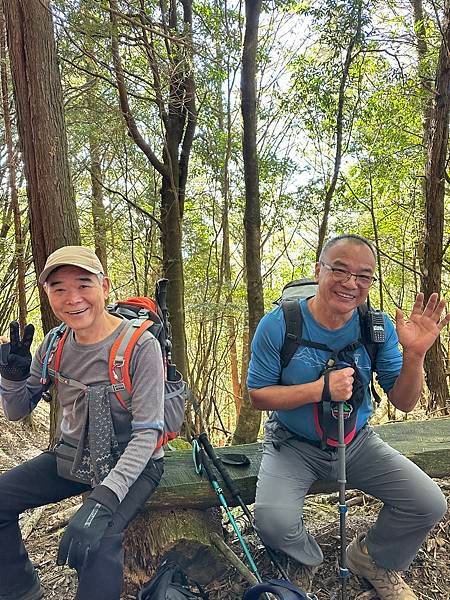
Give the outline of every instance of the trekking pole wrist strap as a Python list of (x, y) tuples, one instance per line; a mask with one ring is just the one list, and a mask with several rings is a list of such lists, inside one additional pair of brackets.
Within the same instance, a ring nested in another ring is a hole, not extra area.
[(332, 401), (329, 384), (329, 380), (330, 372), (334, 369), (328, 369), (323, 373), (324, 383), (321, 398), (322, 403), (323, 402), (330, 402)]

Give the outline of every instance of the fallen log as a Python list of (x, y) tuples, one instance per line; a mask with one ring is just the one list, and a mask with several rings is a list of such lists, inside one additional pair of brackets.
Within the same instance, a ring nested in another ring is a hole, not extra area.
[[(404, 421), (378, 426), (374, 428), (384, 440), (418, 465), (431, 477), (444, 477), (450, 475), (450, 417), (421, 421)], [(201, 478), (194, 472), (191, 450), (180, 450), (166, 455), (164, 476), (157, 490), (148, 503), (149, 508), (157, 509), (178, 507), (202, 509), (218, 505), (217, 497), (210, 487), (207, 478)], [(254, 500), (257, 476), (262, 455), (262, 443), (244, 445), (215, 449), (219, 456), (236, 453), (243, 453), (249, 458), (250, 464), (246, 467), (233, 467), (226, 465), (230, 475), (240, 490), (242, 497), (247, 504), (252, 504)], [(314, 483), (309, 493), (325, 493), (337, 490), (336, 482), (328, 481)], [(225, 495), (230, 506), (237, 504), (225, 488)]]

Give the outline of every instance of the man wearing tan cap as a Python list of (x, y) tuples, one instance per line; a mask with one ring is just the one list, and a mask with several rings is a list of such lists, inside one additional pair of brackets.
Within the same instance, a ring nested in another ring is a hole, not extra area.
[[(18, 323), (10, 323), (10, 339), (0, 336), (0, 366), (2, 405), (9, 420), (20, 420), (32, 411), (46, 389), (57, 382), (57, 396), (62, 415), (60, 440), (52, 451), (46, 452), (0, 476), (0, 600), (40, 600), (44, 595), (39, 579), (25, 549), (18, 524), (19, 515), (27, 509), (52, 503), (83, 493), (89, 493), (82, 506), (69, 522), (60, 543), (57, 559), (57, 565), (67, 564), (77, 570), (79, 582), (76, 600), (119, 600), (122, 586), (124, 530), (159, 483), (163, 469), (163, 451), (157, 445), (163, 426), (164, 371), (160, 345), (148, 330), (138, 340), (132, 354), (130, 373), (132, 379), (131, 412), (119, 405), (115, 391), (109, 383), (108, 361), (112, 346), (129, 326), (127, 321), (108, 313), (104, 307), (111, 285), (97, 256), (90, 249), (80, 246), (67, 246), (57, 250), (49, 256), (39, 279), (47, 294), (53, 312), (66, 326), (67, 333), (58, 371), (52, 370), (56, 334), (54, 329), (45, 338), (32, 359), (30, 351), (34, 330), (29, 324), (20, 338)], [(49, 363), (50, 383), (43, 383), (43, 365)]]

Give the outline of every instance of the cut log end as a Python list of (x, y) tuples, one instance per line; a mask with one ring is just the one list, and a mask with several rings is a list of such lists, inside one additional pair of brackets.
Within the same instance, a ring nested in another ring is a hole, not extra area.
[(222, 536), (221, 512), (218, 508), (205, 510), (186, 509), (170, 510), (153, 510), (145, 509), (132, 523), (127, 531), (125, 542), (125, 575), (128, 582), (137, 587), (141, 586), (153, 576), (159, 563), (164, 560), (171, 560), (179, 564), (190, 577), (203, 585), (222, 576), (226, 569), (223, 558), (210, 542), (210, 535), (212, 531)]

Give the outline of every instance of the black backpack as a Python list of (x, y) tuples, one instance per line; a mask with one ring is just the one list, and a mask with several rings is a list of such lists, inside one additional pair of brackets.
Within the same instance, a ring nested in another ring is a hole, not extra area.
[[(351, 364), (355, 371), (355, 384), (354, 389), (358, 391), (351, 400), (345, 406), (345, 439), (346, 443), (353, 439), (355, 432), (357, 412), (363, 400), (363, 389), (358, 370), (351, 357), (357, 348), (363, 346), (369, 355), (373, 372), (375, 367), (377, 354), (380, 344), (384, 342), (384, 318), (381, 312), (372, 310), (369, 303), (358, 306), (358, 312), (361, 334), (360, 338), (339, 351), (335, 353), (323, 343), (302, 339), (303, 318), (298, 299), (309, 298), (315, 295), (318, 283), (311, 279), (305, 278), (292, 281), (285, 285), (280, 299), (275, 303), (282, 308), (286, 326), (286, 333), (280, 353), (281, 368), (285, 369), (300, 345), (330, 352), (330, 358), (324, 370), (332, 368), (337, 359), (342, 359)], [(323, 402), (314, 405), (316, 430), (326, 444), (334, 446), (338, 444), (338, 425), (335, 408), (332, 402)], [(371, 382), (371, 391), (375, 402), (379, 404), (381, 399), (374, 386), (372, 375)]]
[[(147, 582), (137, 594), (136, 600), (197, 600), (201, 598), (204, 600), (208, 600), (208, 596), (197, 582), (190, 579), (176, 563), (164, 561), (158, 568), (153, 578)], [(192, 591), (191, 587), (195, 587), (200, 591), (196, 592)]]

